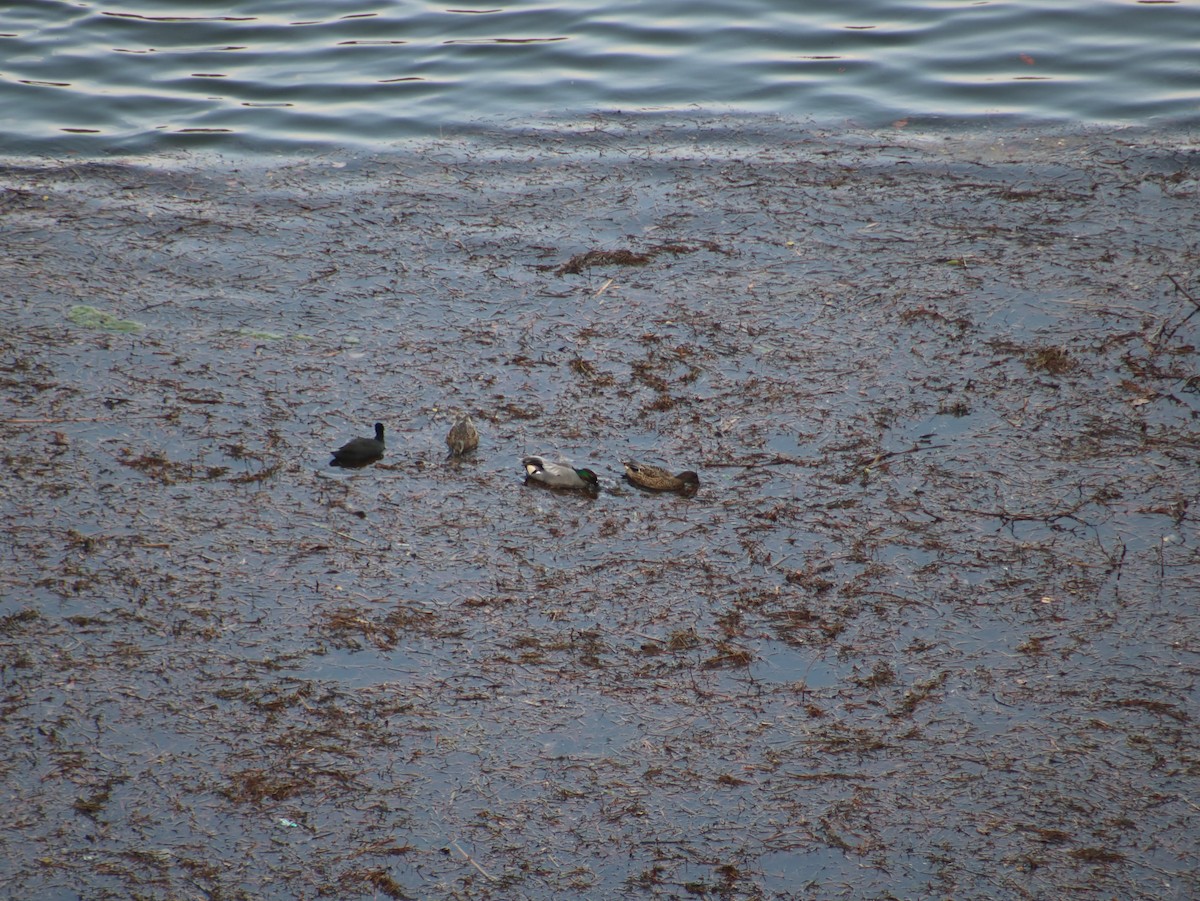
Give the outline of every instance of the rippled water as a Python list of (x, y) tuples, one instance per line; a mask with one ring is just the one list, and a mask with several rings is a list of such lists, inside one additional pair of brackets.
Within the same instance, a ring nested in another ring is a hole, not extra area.
[(813, 122), (874, 127), (892, 122), (987, 123), (1145, 124), (1188, 127), (1200, 120), (1200, 18), (1194, 4), (1157, 0), (975, 2), (868, 0), (840, 3), (787, 0), (625, 1), (456, 6), (382, 0), (329, 3), (270, 0), (235, 3), (214, 14), (212, 3), (145, 0), (100, 3), (15, 0), (0, 13), (0, 153), (70, 150), (101, 153), (204, 144), (243, 149), (285, 149), (314, 144), (371, 145), (471, 126), (522, 123), (550, 116), (694, 109), (771, 113)]

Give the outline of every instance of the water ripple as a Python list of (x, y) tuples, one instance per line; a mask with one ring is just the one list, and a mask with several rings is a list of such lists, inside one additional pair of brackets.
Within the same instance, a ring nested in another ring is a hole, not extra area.
[(235, 2), (218, 16), (205, 3), (183, 2), (167, 7), (144, 0), (126, 0), (96, 9), (40, 0), (13, 0), (0, 17), (0, 109), (5, 109), (0, 152), (147, 150), (174, 136), (233, 134), (243, 147), (286, 148), (298, 142), (366, 145), (437, 133), (482, 121), (509, 121), (558, 113), (710, 106), (871, 127), (910, 117), (971, 124), (1002, 115), (1030, 123), (1195, 125), (1200, 119), (1200, 88), (1194, 50), (1200, 43), (1200, 18), (1184, 4), (1102, 0), (1084, 6), (1070, 1), (953, 4), (942, 0), (865, 0), (853, 6), (779, 0), (590, 4), (439, 8), (427, 3), (345, 6), (332, 15), (324, 2)]

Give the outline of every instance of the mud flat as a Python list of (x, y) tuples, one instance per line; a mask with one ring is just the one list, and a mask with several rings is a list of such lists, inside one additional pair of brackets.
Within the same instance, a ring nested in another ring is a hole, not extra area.
[[(0, 551), (0, 756), (6, 816), (0, 831), (0, 894), (28, 898), (1150, 898), (1200, 895), (1200, 731), (1197, 727), (1200, 241), (1196, 146), (1147, 135), (828, 135), (770, 123), (711, 120), (645, 126), (614, 117), (556, 129), (435, 142), (382, 158), (10, 162), (0, 172), (3, 547)], [(597, 497), (522, 485), (521, 456), (558, 453), (601, 475)], [(696, 495), (645, 494), (620, 478), (624, 458), (700, 472)], [(387, 456), (359, 471), (328, 468), (328, 450), (385, 422)], [(462, 411), (480, 428), (480, 449), (450, 462), (442, 438)]]

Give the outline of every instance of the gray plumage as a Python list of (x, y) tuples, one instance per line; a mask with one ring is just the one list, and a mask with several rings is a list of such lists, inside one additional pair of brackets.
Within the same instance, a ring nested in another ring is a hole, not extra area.
[(578, 469), (566, 463), (555, 462), (539, 455), (525, 456), (522, 461), (526, 474), (527, 481), (532, 480), (551, 487), (592, 490), (597, 490), (599, 486), (598, 478), (594, 472), (587, 468)]

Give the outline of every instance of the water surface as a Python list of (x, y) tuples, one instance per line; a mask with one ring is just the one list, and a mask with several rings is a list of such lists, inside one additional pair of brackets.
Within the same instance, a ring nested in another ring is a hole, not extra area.
[(142, 2), (69, 3), (15, 0), (0, 15), (0, 152), (112, 152), (198, 146), (266, 150), (327, 146), (373, 146), (402, 139), (593, 113), (684, 111), (771, 113), (814, 123), (862, 126), (1024, 124), (1194, 126), (1200, 119), (1200, 16), (1187, 3), (1128, 0), (981, 2), (866, 0), (851, 4), (778, 0), (602, 3), (596, 2), (447, 5), (417, 2), (239, 2), (217, 15), (210, 4)]
[[(1198, 301), (1196, 165), (1173, 141), (1085, 135), (1034, 139), (800, 134), (719, 126), (536, 131), (492, 145), (473, 138), (422, 141), (409, 152), (213, 165), (78, 161), (0, 167), (6, 262), (0, 338), (4, 480), (0, 489), (0, 764), (10, 816), (0, 821), (0, 897), (37, 898), (658, 898), (910, 898), (1184, 899), (1200, 896), (1196, 822), (1200, 628)], [(520, 459), (528, 452), (561, 453), (601, 474), (598, 497), (522, 485)], [(702, 474), (697, 496), (650, 495), (624, 483), (620, 461), (632, 457)], [(379, 420), (389, 426), (386, 458), (363, 471), (329, 469), (329, 451)], [(447, 463), (444, 437), (459, 410), (471, 412), (483, 437), (471, 457)], [(595, 248), (637, 251), (647, 261), (561, 270), (570, 258)], [(133, 332), (70, 314), (81, 304), (139, 324)]]

